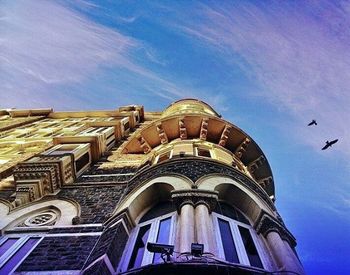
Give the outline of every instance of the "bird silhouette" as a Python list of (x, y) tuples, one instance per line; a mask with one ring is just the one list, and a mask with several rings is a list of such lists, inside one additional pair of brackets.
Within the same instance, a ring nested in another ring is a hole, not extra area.
[(330, 147), (337, 142), (338, 142), (338, 139), (334, 139), (336, 140), (333, 140), (329, 142), (327, 139), (326, 144), (323, 148), (321, 149), (324, 150), (325, 150)]
[(316, 120), (313, 119), (308, 125), (308, 126), (317, 125), (317, 124)]

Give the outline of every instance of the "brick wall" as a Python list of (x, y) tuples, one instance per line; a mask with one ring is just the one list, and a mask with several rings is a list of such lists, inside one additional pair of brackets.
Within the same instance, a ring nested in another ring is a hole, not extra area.
[(72, 188), (66, 188), (61, 190), (58, 195), (58, 198), (68, 198), (73, 199), (78, 202), (81, 208), (80, 224), (95, 223), (102, 223), (108, 219), (111, 215), (117, 204), (123, 192), (125, 186), (123, 183), (122, 185), (112, 186), (88, 186)]
[(77, 270), (81, 269), (86, 260), (93, 248), (99, 236), (65, 236), (63, 237), (45, 237), (19, 267), (16, 271), (39, 271), (62, 270)]

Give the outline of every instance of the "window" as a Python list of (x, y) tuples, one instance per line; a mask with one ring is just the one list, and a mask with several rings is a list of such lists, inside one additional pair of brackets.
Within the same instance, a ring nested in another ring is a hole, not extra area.
[(167, 160), (171, 158), (172, 158), (172, 154), (173, 150), (170, 150), (170, 151), (160, 154), (156, 160), (156, 163), (159, 163)]
[(129, 121), (127, 121), (124, 125), (124, 129), (125, 131), (129, 129)]
[(5, 237), (0, 240), (0, 274), (10, 274), (15, 271), (20, 264), (29, 254), (35, 247), (41, 239), (41, 237), (35, 236), (28, 236), (24, 237)]
[(211, 158), (211, 154), (209, 149), (198, 147), (194, 148), (196, 149), (196, 152), (197, 156), (208, 157), (206, 158)]
[[(219, 204), (224, 206), (219, 210), (226, 209), (219, 214), (213, 212), (214, 225), (218, 247), (219, 257), (229, 262), (234, 263), (248, 265), (259, 268), (264, 268), (262, 256), (262, 248), (259, 242), (258, 237), (248, 220), (237, 210), (227, 205)], [(228, 211), (228, 207), (232, 209), (232, 211)], [(230, 212), (228, 217), (228, 212)]]
[(79, 173), (88, 163), (89, 165), (90, 159), (90, 157), (89, 152), (87, 152), (77, 160), (76, 160), (75, 164), (76, 162), (76, 172)]
[[(148, 242), (163, 244), (173, 244), (174, 242), (176, 212), (169, 213), (169, 211), (174, 211), (173, 207), (170, 202), (157, 204), (157, 207), (153, 208), (143, 216), (140, 222), (131, 235), (125, 252), (121, 267), (122, 271), (137, 268), (148, 264), (157, 263), (162, 263), (163, 261), (159, 253), (152, 253), (148, 251), (146, 247)], [(167, 214), (163, 213), (167, 212)]]

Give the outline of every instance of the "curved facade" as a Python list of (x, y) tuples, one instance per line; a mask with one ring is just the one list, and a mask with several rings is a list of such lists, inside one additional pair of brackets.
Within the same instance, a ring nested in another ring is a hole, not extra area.
[[(31, 110), (30, 115), (23, 110), (13, 114), (3, 111), (7, 123), (0, 140), (0, 149), (11, 143), (17, 149), (19, 140), (28, 147), (37, 144), (32, 151), (37, 152), (24, 159), (22, 153), (2, 170), (0, 209), (2, 236), (0, 246), (4, 254), (0, 258), (0, 271), (17, 272), (54, 272), (72, 274), (264, 274), (304, 274), (302, 266), (294, 249), (296, 241), (284, 224), (275, 207), (275, 188), (272, 173), (266, 157), (253, 139), (235, 125), (225, 120), (209, 105), (196, 99), (183, 99), (172, 104), (162, 112), (144, 112), (142, 106), (124, 106), (115, 111), (81, 112), (64, 112), (56, 113), (51, 110)], [(11, 258), (17, 253), (24, 254), (21, 258), (11, 264)], [(53, 134), (49, 136), (42, 136), (44, 126)], [(28, 135), (21, 139), (20, 133)]]

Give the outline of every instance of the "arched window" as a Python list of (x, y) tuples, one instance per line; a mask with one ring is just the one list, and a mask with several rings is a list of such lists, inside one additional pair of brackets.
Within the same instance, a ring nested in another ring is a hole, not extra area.
[(176, 213), (174, 207), (171, 202), (163, 202), (158, 204), (150, 210), (142, 217), (130, 236), (126, 249), (124, 252), (124, 258), (122, 261), (121, 271), (132, 269), (149, 264), (163, 262), (160, 254), (156, 253), (152, 253), (147, 250), (146, 246), (148, 242), (163, 244), (174, 244), (175, 234)]
[(216, 240), (218, 247), (218, 251), (219, 257), (229, 262), (234, 263), (253, 266), (259, 268), (264, 268), (264, 254), (262, 246), (254, 229), (250, 224), (248, 220), (240, 211), (229, 205), (220, 202), (212, 214), (214, 224)]

